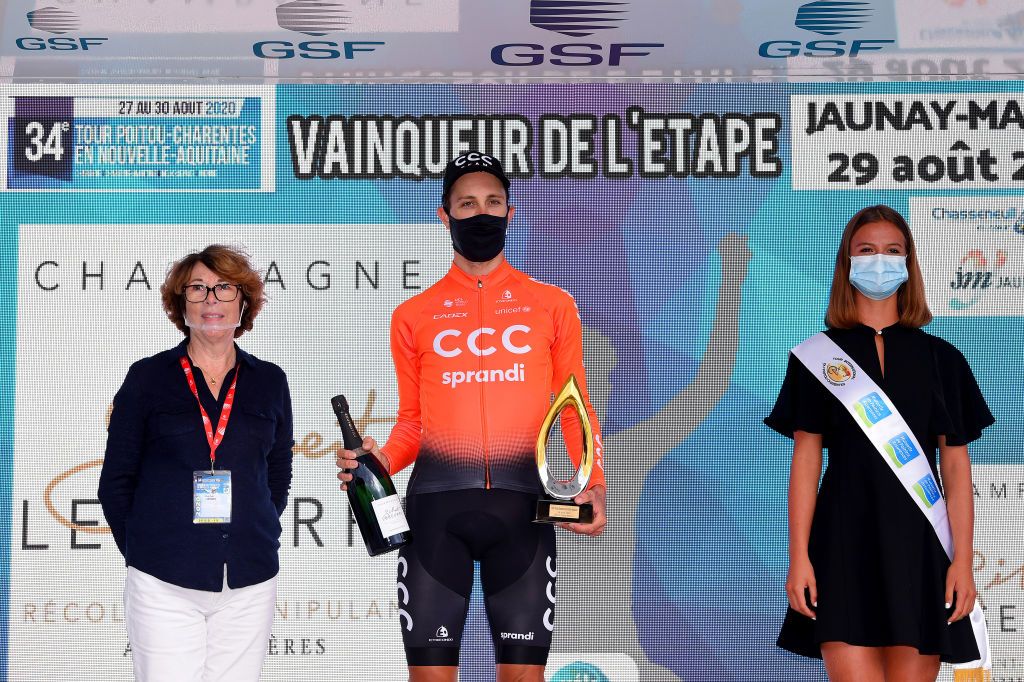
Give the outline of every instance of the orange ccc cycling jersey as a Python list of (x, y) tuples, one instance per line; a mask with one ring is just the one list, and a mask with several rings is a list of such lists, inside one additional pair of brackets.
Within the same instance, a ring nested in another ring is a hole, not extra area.
[[(589, 485), (604, 485), (602, 446), (599, 425), (587, 393), (582, 358), (582, 326), (574, 299), (561, 288), (533, 280), (504, 261), (494, 272), (484, 276), (469, 275), (453, 264), (449, 272), (433, 286), (400, 305), (393, 313), (391, 325), (391, 349), (398, 381), (399, 397), (398, 420), (382, 450), (388, 458), (392, 475), (417, 460), (409, 486), (410, 494), (469, 488), (499, 488), (529, 492), (541, 491), (534, 458), (536, 440), (553, 394), (559, 392), (570, 374), (574, 373), (581, 386), (595, 435), (595, 464)], [(565, 410), (561, 421), (570, 457), (578, 465), (582, 446), (578, 418), (574, 410)]]

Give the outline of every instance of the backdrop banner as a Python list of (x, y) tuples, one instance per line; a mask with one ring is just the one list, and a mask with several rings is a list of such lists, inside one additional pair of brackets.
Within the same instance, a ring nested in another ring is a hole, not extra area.
[[(934, 321), (926, 330), (954, 343), (969, 360), (998, 422), (971, 448), (976, 492), (976, 580), (989, 627), (996, 680), (1024, 677), (1018, 608), (1024, 608), (1024, 477), (1019, 446), (1024, 439), (1020, 328), (1024, 314), (1024, 117), (1019, 83), (967, 81), (890, 83), (355, 85), (0, 86), (0, 248), (5, 266), (0, 273), (0, 470), (0, 677), (12, 680), (129, 680), (131, 664), (120, 599), (125, 569), (95, 497), (111, 400), (131, 362), (174, 345), (181, 337), (161, 311), (159, 289), (171, 261), (213, 242), (242, 245), (264, 277), (269, 302), (239, 345), (287, 371), (295, 410), (294, 480), (282, 523), (279, 594), (263, 679), (398, 680), (404, 677), (393, 554), (369, 559), (335, 476), (334, 452), (341, 439), (328, 399), (344, 392), (361, 432), (384, 441), (396, 417), (397, 393), (387, 339), (393, 308), (440, 279), (451, 263), (451, 239), (436, 217), (444, 162), (469, 148), (496, 154), (512, 178), (510, 201), (517, 207), (505, 254), (515, 267), (574, 294), (582, 314), (588, 385), (604, 431), (609, 525), (600, 539), (559, 533), (556, 635), (548, 672), (550, 680), (825, 680), (822, 664), (787, 654), (773, 645), (786, 608), (787, 486), (792, 444), (762, 426), (782, 383), (789, 348), (821, 329), (839, 237), (849, 217), (863, 206), (885, 202), (906, 215), (916, 239)], [(462, 647), (463, 680), (492, 678), (493, 657), (480, 590), (475, 591)], [(372, 646), (375, 669), (361, 668)], [(404, 495), (409, 471), (395, 477)]]

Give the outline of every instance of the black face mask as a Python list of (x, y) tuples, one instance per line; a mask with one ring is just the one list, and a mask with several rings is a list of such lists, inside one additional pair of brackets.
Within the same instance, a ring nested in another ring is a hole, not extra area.
[(468, 260), (474, 262), (484, 262), (494, 259), (504, 248), (509, 216), (496, 216), (488, 214), (479, 214), (463, 219), (454, 218), (449, 213), (449, 224), (454, 250)]

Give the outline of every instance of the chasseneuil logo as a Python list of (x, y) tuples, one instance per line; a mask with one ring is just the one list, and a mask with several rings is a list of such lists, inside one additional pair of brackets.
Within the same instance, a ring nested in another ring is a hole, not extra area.
[(535, 27), (573, 37), (586, 37), (603, 30), (616, 28), (624, 20), (626, 2), (557, 0), (532, 0), (530, 7), (530, 23)]

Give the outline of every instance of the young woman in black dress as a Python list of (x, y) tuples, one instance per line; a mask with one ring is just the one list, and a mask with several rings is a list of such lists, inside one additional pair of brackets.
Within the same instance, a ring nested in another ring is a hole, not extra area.
[[(776, 404), (765, 424), (794, 441), (789, 494), (789, 570), (786, 587), (789, 607), (778, 641), (780, 647), (808, 657), (823, 658), (828, 677), (835, 682), (935, 681), (941, 662), (964, 663), (979, 659), (979, 650), (968, 618), (977, 595), (973, 575), (973, 494), (967, 445), (994, 421), (965, 358), (954, 346), (919, 329), (931, 321), (910, 229), (902, 216), (887, 206), (872, 206), (859, 211), (847, 224), (838, 250), (824, 332), (890, 397), (920, 443), (935, 476), (937, 450), (955, 551), (951, 562), (926, 518), (844, 407), (793, 354)], [(818, 489), (824, 447), (829, 450), (828, 466)]]

